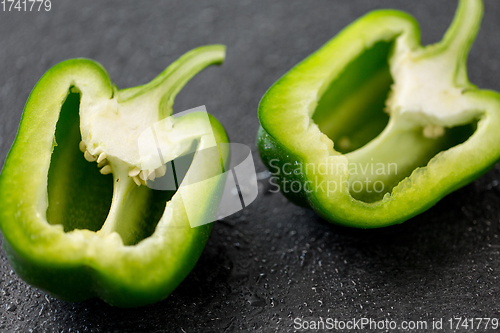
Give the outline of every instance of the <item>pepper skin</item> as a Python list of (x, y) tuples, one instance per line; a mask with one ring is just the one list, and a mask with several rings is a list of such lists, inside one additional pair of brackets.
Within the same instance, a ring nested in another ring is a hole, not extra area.
[(461, 0), (452, 24), (441, 42), (425, 47), (421, 46), (419, 29), (416, 21), (405, 13), (392, 10), (374, 11), (354, 22), (321, 48), (289, 71), (270, 88), (260, 102), (258, 113), (261, 127), (258, 134), (258, 145), (261, 158), (274, 176), (272, 180), (290, 200), (300, 205), (312, 207), (324, 219), (341, 225), (363, 228), (376, 228), (400, 223), (428, 209), (449, 193), (471, 182), (492, 167), (500, 157), (500, 95), (492, 91), (480, 90), (468, 81), (466, 66), (467, 54), (479, 28), (483, 9), (481, 0)]
[[(145, 186), (146, 181), (165, 173), (165, 166), (143, 170), (137, 150), (137, 137), (143, 130), (172, 114), (172, 106), (175, 95), (190, 78), (208, 65), (222, 63), (226, 49), (218, 44), (194, 49), (175, 62), (149, 84), (118, 91), (100, 65), (88, 59), (76, 59), (65, 61), (51, 68), (38, 82), (27, 101), (17, 136), (4, 165), (0, 178), (0, 225), (4, 238), (4, 247), (13, 269), (25, 281), (62, 300), (77, 301), (97, 297), (114, 306), (133, 307), (154, 303), (167, 297), (191, 271), (202, 252), (211, 230), (211, 223), (191, 228), (196, 221), (189, 221), (179, 191), (155, 191)], [(172, 119), (172, 129), (159, 134), (169, 135), (172, 159), (181, 153), (182, 147), (196, 143), (198, 151), (214, 145), (204, 133), (196, 113)], [(216, 206), (223, 183), (221, 177), (219, 181), (207, 182), (194, 194), (199, 204), (199, 216)], [(208, 179), (219, 174), (222, 156), (195, 170), (199, 179)], [(225, 132), (218, 121), (205, 115), (217, 144), (229, 142)]]

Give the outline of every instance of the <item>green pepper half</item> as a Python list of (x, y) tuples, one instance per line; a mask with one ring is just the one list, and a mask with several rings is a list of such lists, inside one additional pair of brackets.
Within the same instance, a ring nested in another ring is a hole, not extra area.
[(272, 180), (290, 200), (298, 204), (311, 207), (325, 219), (343, 225), (364, 228), (382, 227), (402, 222), (428, 209), (446, 195), (472, 181), (492, 167), (500, 156), (500, 95), (496, 92), (481, 90), (469, 83), (466, 68), (467, 54), (479, 28), (483, 9), (482, 0), (460, 0), (454, 21), (441, 42), (425, 47), (421, 46), (418, 24), (412, 17), (402, 12), (391, 10), (374, 11), (354, 22), (320, 49), (289, 71), (269, 89), (261, 101), (258, 114), (261, 126), (258, 136), (258, 145), (261, 157), (274, 176)]
[[(154, 191), (145, 184), (166, 173), (166, 165), (155, 165), (139, 153), (138, 139), (145, 130), (155, 125), (160, 146), (168, 149), (166, 162), (180, 156), (190, 147), (195, 146), (198, 152), (228, 141), (225, 131), (216, 119), (206, 114), (193, 113), (166, 121), (158, 122), (171, 115), (175, 95), (190, 78), (208, 65), (221, 63), (226, 55), (224, 46), (214, 45), (197, 48), (184, 55), (148, 84), (118, 91), (100, 65), (90, 60), (78, 59), (65, 61), (51, 68), (36, 85), (27, 102), (16, 139), (5, 162), (0, 179), (0, 225), (4, 238), (4, 247), (10, 262), (16, 273), (27, 282), (62, 300), (77, 301), (98, 297), (115, 306), (132, 307), (153, 303), (167, 297), (190, 272), (201, 254), (211, 230), (211, 223), (191, 228), (197, 221), (189, 220), (179, 191)], [(224, 182), (220, 175), (223, 157), (206, 159), (203, 167), (190, 168), (184, 179), (194, 172), (197, 179), (216, 179), (202, 184), (189, 200), (197, 200), (197, 211), (190, 216), (200, 216), (216, 207)], [(202, 122), (203, 116), (210, 121)]]

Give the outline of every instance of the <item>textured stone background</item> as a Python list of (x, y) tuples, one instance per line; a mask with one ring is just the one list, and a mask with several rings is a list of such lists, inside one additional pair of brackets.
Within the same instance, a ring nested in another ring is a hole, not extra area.
[[(368, 318), (396, 320), (433, 319), (457, 317), (500, 317), (500, 243), (499, 234), (500, 170), (498, 166), (481, 179), (450, 195), (427, 212), (401, 225), (379, 230), (353, 230), (326, 223), (309, 210), (291, 205), (279, 194), (263, 194), (246, 210), (215, 225), (209, 242), (195, 269), (168, 299), (152, 306), (127, 310), (112, 308), (97, 299), (75, 304), (58, 301), (20, 281), (12, 271), (2, 250), (0, 254), (0, 331), (42, 332), (169, 331), (174, 332), (256, 330), (261, 331), (290, 330), (294, 317)], [(227, 59), (222, 67), (209, 68), (192, 80), (178, 96), (174, 108), (179, 111), (204, 104), (226, 127), (233, 141), (248, 144), (255, 150), (254, 140), (258, 126), (256, 111), (260, 99), (268, 87), (295, 64), (322, 45), (346, 25), (371, 9), (387, 7), (403, 9), (414, 15), (421, 24), (423, 43), (438, 42), (451, 20), (457, 1), (353, 0), (349, 1), (300, 0), (261, 1), (72, 1), (52, 0), (52, 11), (30, 13), (0, 12), (0, 167), (13, 141), (24, 104), (34, 84), (49, 67), (65, 59), (76, 57), (90, 57), (102, 63), (116, 84), (122, 88), (147, 82), (183, 53), (201, 44), (220, 43), (228, 45)], [(483, 26), (469, 59), (470, 80), (483, 88), (500, 90), (500, 1), (487, 0)], [(264, 171), (258, 155), (254, 154), (258, 171)]]

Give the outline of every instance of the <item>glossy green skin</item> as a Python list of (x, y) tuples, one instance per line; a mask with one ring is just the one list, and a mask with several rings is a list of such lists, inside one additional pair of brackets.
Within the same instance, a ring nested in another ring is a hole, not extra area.
[[(455, 83), (463, 87), (463, 95), (477, 107), (477, 129), (463, 142), (453, 136), (455, 131), (440, 142), (444, 148), (436, 147), (435, 151), (440, 152), (423, 165), (424, 159), (415, 162), (416, 167), (403, 179), (396, 179), (390, 192), (372, 202), (355, 199), (346, 186), (332, 192), (307, 185), (330, 181), (340, 183), (346, 179), (336, 175), (322, 175), (314, 167), (308, 169), (304, 166), (325, 164), (334, 166), (349, 160), (354, 153), (345, 154), (335, 150), (337, 142), (332, 146), (321, 132), (313, 130), (309, 125), (328, 86), (342, 77), (342, 84), (337, 85), (339, 95), (345, 96), (346, 103), (356, 103), (373, 97), (361, 89), (350, 91), (351, 83), (364, 81), (374, 92), (381, 86), (389, 86), (390, 82), (377, 74), (371, 62), (361, 57), (371, 48), (383, 47), (402, 36), (410, 49), (420, 48), (418, 25), (412, 17), (399, 11), (383, 10), (372, 12), (353, 23), (320, 49), (288, 72), (269, 89), (260, 102), (258, 114), (261, 126), (258, 133), (257, 143), (262, 160), (274, 176), (273, 182), (279, 185), (284, 195), (294, 203), (310, 207), (328, 221), (347, 226), (361, 228), (376, 228), (400, 223), (428, 209), (449, 193), (471, 182), (492, 167), (500, 157), (500, 95), (496, 92), (480, 90), (468, 82), (465, 68), (466, 56), (478, 26), (474, 27), (458, 58)], [(433, 56), (447, 49), (452, 35), (460, 27), (456, 23), (442, 43), (427, 52), (427, 56)], [(339, 128), (350, 126), (361, 117), (337, 118), (331, 117), (330, 122)], [(407, 150), (393, 154), (406, 155), (411, 161), (413, 152), (410, 144)], [(368, 135), (359, 142), (357, 149), (368, 144), (373, 137)], [(386, 128), (383, 132), (389, 139), (397, 134)], [(477, 12), (481, 13), (481, 2), (474, 0), (470, 4), (477, 6)], [(397, 119), (391, 118), (388, 123), (397, 128)], [(391, 147), (381, 151), (391, 158)], [(290, 191), (290, 183), (296, 181), (296, 191)], [(466, 10), (460, 8), (458, 15), (467, 16)], [(288, 171), (300, 169), (306, 172), (292, 173)], [(288, 184), (289, 191), (283, 191), (284, 183)], [(391, 143), (397, 148), (397, 139)], [(386, 91), (378, 93), (384, 98)], [(367, 71), (372, 65), (373, 72)], [(466, 2), (459, 3), (464, 7)], [(368, 103), (364, 107), (370, 107)]]
[[(33, 90), (26, 105), (16, 139), (6, 160), (0, 178), (0, 225), (4, 238), (3, 244), (12, 267), (23, 280), (62, 300), (79, 301), (97, 297), (112, 305), (122, 307), (135, 307), (153, 303), (164, 299), (178, 286), (193, 268), (202, 252), (211, 231), (212, 224), (191, 228), (180, 196), (172, 193), (156, 193), (144, 186), (133, 189), (137, 204), (122, 208), (137, 212), (146, 220), (154, 220), (164, 215), (157, 228), (153, 225), (138, 227), (134, 231), (135, 241), (125, 246), (109, 239), (102, 239), (91, 231), (79, 231), (83, 229), (97, 231), (105, 218), (109, 207), (114, 180), (111, 175), (104, 176), (99, 173), (96, 164), (86, 162), (78, 148), (79, 136), (78, 112), (62, 116), (62, 109), (71, 87), (80, 88), (82, 98), (111, 98), (116, 91), (103, 67), (91, 60), (76, 59), (63, 62), (53, 67), (42, 77)], [(187, 58), (199, 57), (198, 65), (187, 69), (171, 89), (168, 101), (171, 105), (176, 92), (197, 72), (208, 65), (221, 63), (224, 57), (224, 46), (208, 46), (191, 51), (159, 76), (155, 84), (179, 69)], [(222, 184), (218, 183), (199, 193), (200, 209), (209, 211), (216, 204)], [(210, 120), (217, 143), (228, 142), (227, 135), (218, 121), (210, 115)], [(76, 128), (76, 136), (69, 136), (53, 148), (57, 123), (59, 136)], [(146, 86), (128, 89), (131, 94), (144, 92)], [(207, 165), (206, 177), (216, 174), (216, 170)], [(69, 205), (58, 207), (59, 203), (68, 198)], [(63, 219), (64, 228), (58, 223), (55, 219)], [(156, 217), (149, 216), (151, 211), (156, 211)], [(68, 142), (69, 138), (74, 141), (72, 146)]]

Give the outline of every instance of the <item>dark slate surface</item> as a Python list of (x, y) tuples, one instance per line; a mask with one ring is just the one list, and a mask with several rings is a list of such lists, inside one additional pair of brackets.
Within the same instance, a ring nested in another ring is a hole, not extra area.
[[(208, 244), (194, 271), (168, 299), (152, 306), (127, 310), (112, 308), (97, 299), (75, 304), (58, 301), (20, 281), (12, 271), (2, 250), (0, 254), (0, 331), (40, 332), (45, 331), (70, 332), (145, 331), (198, 332), (248, 330), (283, 331), (292, 330), (292, 320), (297, 317), (350, 319), (363, 317), (398, 321), (448, 319), (454, 316), (500, 318), (500, 241), (499, 236), (500, 170), (498, 166), (481, 179), (449, 196), (427, 212), (399, 226), (376, 230), (353, 230), (326, 223), (309, 210), (289, 204), (281, 194), (263, 194), (245, 211), (216, 224)], [(227, 60), (222, 67), (209, 68), (190, 82), (177, 98), (175, 109), (179, 111), (204, 104), (226, 127), (233, 141), (248, 144), (255, 150), (254, 140), (258, 126), (256, 111), (259, 100), (269, 86), (295, 64), (320, 46), (351, 21), (372, 9), (387, 7), (403, 9), (413, 14), (421, 23), (424, 43), (438, 41), (451, 20), (456, 1), (355, 0), (351, 1), (298, 0), (268, 1), (72, 1), (52, 0), (52, 11), (37, 13), (0, 12), (0, 160), (2, 164), (14, 138), (24, 104), (34, 84), (48, 68), (62, 60), (75, 57), (89, 57), (101, 62), (120, 88), (147, 82), (187, 50), (203, 44), (222, 43), (228, 46)], [(486, 0), (486, 12), (482, 29), (472, 51), (469, 68), (471, 81), (483, 88), (500, 90), (500, 1)], [(264, 170), (258, 156), (254, 154), (258, 171)]]

